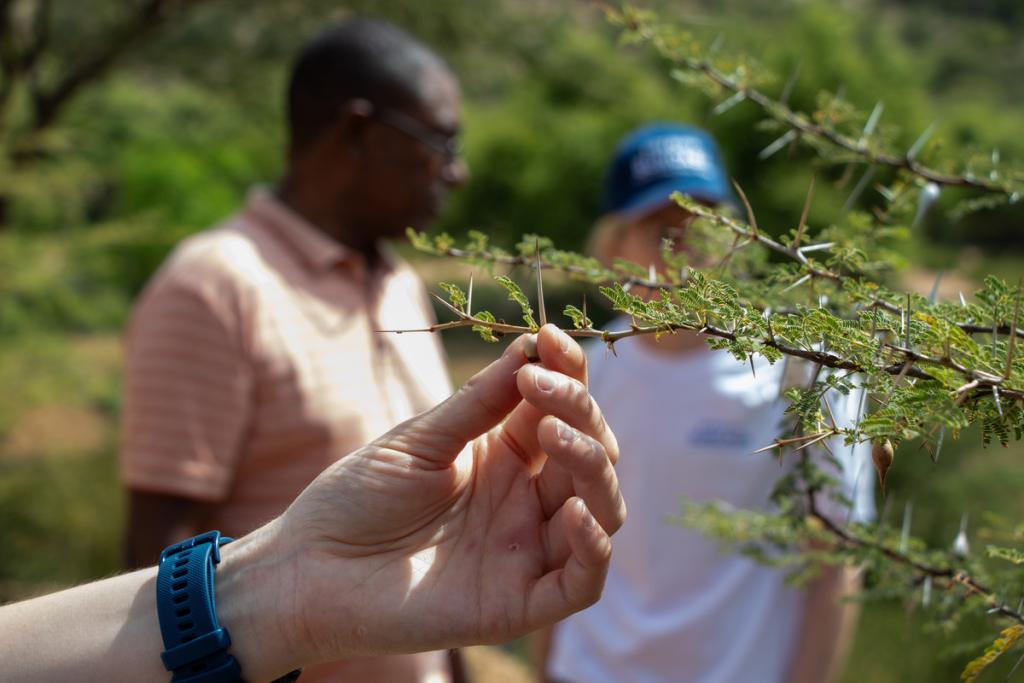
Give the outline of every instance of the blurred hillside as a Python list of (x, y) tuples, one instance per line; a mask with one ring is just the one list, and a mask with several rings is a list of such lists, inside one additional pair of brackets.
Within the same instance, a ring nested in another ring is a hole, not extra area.
[[(359, 11), (391, 19), (438, 48), (461, 78), (465, 93), (465, 146), (473, 180), (453, 197), (437, 228), (457, 235), (475, 227), (508, 244), (527, 231), (548, 235), (561, 247), (579, 248), (598, 210), (601, 174), (613, 144), (626, 130), (654, 118), (696, 122), (718, 135), (733, 173), (749, 195), (764, 229), (782, 231), (795, 223), (812, 171), (819, 180), (810, 222), (823, 225), (837, 217), (853, 183), (840, 172), (816, 169), (807, 154), (786, 149), (763, 163), (757, 155), (776, 136), (758, 127), (759, 110), (745, 103), (714, 117), (704, 96), (673, 81), (668, 67), (643, 50), (622, 48), (593, 3), (534, 0), (279, 0), (268, 4), (236, 0), (91, 0), (87, 3), (15, 0), (0, 29), (0, 298), (0, 525), (0, 601), (117, 570), (121, 507), (115, 464), (121, 332), (132, 299), (176, 241), (231, 214), (254, 183), (272, 182), (281, 167), (283, 85), (291, 55), (324, 22)], [(810, 111), (822, 89), (841, 89), (862, 110), (884, 102), (883, 127), (905, 149), (934, 121), (936, 143), (961, 155), (1001, 156), (1024, 165), (1024, 40), (1024, 11), (1019, 1), (652, 0), (636, 4), (660, 9), (726, 50), (747, 52), (779, 75), (773, 94), (795, 73), (789, 103)], [(915, 528), (938, 544), (950, 541), (963, 509), (980, 518), (983, 509), (1023, 520), (1021, 448), (980, 450), (979, 439), (967, 434), (935, 467), (913, 446), (899, 456), (889, 489), (891, 524), (909, 498), (919, 502)], [(928, 289), (934, 269), (948, 270), (965, 283), (990, 270), (1014, 278), (1024, 272), (1024, 209), (1019, 205), (955, 220), (936, 210), (907, 246), (917, 289)], [(847, 681), (920, 681), (954, 679), (965, 657), (939, 635), (922, 636), (911, 612), (899, 604), (868, 606)], [(494, 351), (465, 335), (446, 338), (458, 380), (465, 378)], [(435, 283), (445, 267), (464, 279), (466, 269), (433, 263), (426, 278)], [(859, 200), (866, 207), (881, 201), (871, 190)], [(958, 197), (948, 191), (941, 201), (949, 207)]]

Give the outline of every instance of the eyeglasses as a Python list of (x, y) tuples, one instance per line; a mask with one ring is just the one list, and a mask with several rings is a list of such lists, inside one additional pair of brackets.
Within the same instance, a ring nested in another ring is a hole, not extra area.
[(441, 156), (445, 164), (450, 164), (460, 156), (462, 151), (461, 142), (456, 134), (446, 134), (432, 128), (418, 120), (399, 111), (385, 108), (374, 107), (369, 116), (413, 138)]

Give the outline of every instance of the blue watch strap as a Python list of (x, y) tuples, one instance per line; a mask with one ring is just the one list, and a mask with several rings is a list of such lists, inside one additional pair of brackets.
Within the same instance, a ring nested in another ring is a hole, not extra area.
[(220, 559), (219, 547), (232, 540), (214, 530), (168, 547), (161, 554), (156, 586), (158, 619), (165, 649), (161, 656), (165, 666), (172, 674), (171, 683), (235, 683), (241, 680), (240, 665), (227, 651), (231, 643), (229, 632), (220, 626), (216, 616), (214, 585), (214, 570)]

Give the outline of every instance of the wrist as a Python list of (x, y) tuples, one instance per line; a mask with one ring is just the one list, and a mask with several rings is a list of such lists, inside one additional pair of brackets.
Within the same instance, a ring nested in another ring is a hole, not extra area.
[(295, 604), (291, 564), (287, 557), (282, 557), (276, 535), (277, 525), (275, 521), (221, 548), (221, 561), (217, 568), (215, 580), (216, 606), (219, 622), (231, 633), (230, 653), (238, 660), (245, 680), (273, 680), (301, 666), (306, 659), (295, 636)]

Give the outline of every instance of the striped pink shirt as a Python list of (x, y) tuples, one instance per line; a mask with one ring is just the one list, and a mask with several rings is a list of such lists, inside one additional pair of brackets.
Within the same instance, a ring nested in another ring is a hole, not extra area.
[[(423, 327), (433, 321), (422, 283), (407, 264), (390, 255), (385, 266), (369, 271), (361, 255), (343, 247), (297, 216), (265, 189), (254, 189), (244, 210), (218, 227), (189, 238), (177, 248), (147, 286), (136, 307), (128, 330), (121, 460), (122, 477), (127, 487), (216, 503), (202, 525), (237, 537), (278, 515), (326, 466), (402, 421), (446, 398), (451, 389), (438, 339), (429, 334), (385, 335), (374, 329)], [(372, 680), (421, 681), (427, 678), (386, 675)], [(342, 680), (307, 672), (311, 680)]]

